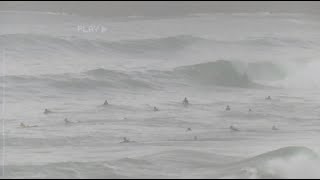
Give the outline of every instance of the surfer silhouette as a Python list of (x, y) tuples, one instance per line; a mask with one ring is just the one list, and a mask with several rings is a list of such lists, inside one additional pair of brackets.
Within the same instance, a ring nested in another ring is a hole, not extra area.
[(153, 111), (155, 112), (160, 110), (158, 108), (154, 106)]
[(44, 112), (44, 114), (48, 114), (53, 112), (47, 109), (45, 109)]
[(20, 123), (20, 127), (23, 128), (27, 128), (38, 127), (38, 125), (31, 126), (27, 125), (23, 124), (25, 123)]
[(234, 131), (238, 131), (240, 130), (236, 128), (231, 125), (229, 128), (230, 128), (230, 130)]
[(123, 137), (123, 139), (122, 143), (129, 143), (131, 141), (125, 137)]
[(69, 121), (66, 117), (64, 120), (65, 124), (71, 124), (73, 122)]
[(186, 96), (183, 101), (183, 105), (186, 105), (184, 106), (189, 105), (189, 102)]
[(280, 130), (274, 125), (273, 125), (272, 130)]
[(103, 105), (108, 105), (109, 104), (107, 100), (105, 100)]
[(271, 96), (269, 96), (264, 99), (268, 100), (271, 100)]
[(20, 123), (20, 127), (25, 128), (27, 127), (24, 123)]
[(226, 110), (226, 111), (230, 111), (231, 109), (229, 105), (227, 105)]
[(188, 129), (185, 131), (189, 132), (187, 131), (192, 131), (192, 129), (191, 128), (187, 128)]

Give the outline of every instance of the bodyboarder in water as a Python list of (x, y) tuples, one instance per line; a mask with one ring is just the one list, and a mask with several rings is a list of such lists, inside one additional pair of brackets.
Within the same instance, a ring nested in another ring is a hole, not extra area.
[(21, 124), (20, 122), (20, 127), (23, 128), (27, 128), (38, 127), (38, 125), (32, 125), (34, 126), (26, 125), (22, 122)]
[(73, 122), (69, 121), (66, 117), (64, 120), (65, 124), (71, 124)]
[(272, 130), (280, 130), (274, 125), (273, 125)]
[(269, 96), (264, 99), (268, 100), (271, 100), (271, 96)]
[(123, 137), (123, 141), (120, 143), (129, 143), (131, 141), (125, 137)]
[(24, 123), (20, 123), (20, 127), (25, 128), (27, 127)]
[(45, 109), (44, 112), (44, 114), (48, 114), (53, 112), (47, 109)]
[(238, 131), (240, 130), (236, 128), (231, 125), (229, 128), (230, 128), (230, 130), (234, 131)]
[(189, 105), (189, 102), (186, 96), (183, 101), (183, 105), (185, 106)]
[(155, 112), (160, 110), (158, 108), (154, 106), (153, 111)]

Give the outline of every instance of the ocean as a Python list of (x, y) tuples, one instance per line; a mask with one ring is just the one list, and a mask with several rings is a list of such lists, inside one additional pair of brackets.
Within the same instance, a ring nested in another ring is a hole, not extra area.
[[(319, 178), (320, 128), (319, 86), (320, 28), (319, 17), (314, 15), (282, 13), (233, 13), (193, 14), (171, 17), (150, 17), (136, 16), (107, 18), (88, 17), (70, 14), (36, 12), (0, 11), (1, 106), (1, 177), (6, 178)], [(181, 104), (185, 97), (190, 101), (188, 106)], [(103, 105), (106, 99), (109, 105)], [(154, 106), (160, 110), (154, 112)], [(225, 110), (229, 104), (230, 111)], [(45, 108), (51, 112), (44, 113)]]

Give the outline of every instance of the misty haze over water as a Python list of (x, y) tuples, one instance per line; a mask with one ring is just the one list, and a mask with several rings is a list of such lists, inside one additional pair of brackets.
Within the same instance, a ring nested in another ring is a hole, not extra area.
[(1, 92), (0, 155), (0, 176), (6, 178), (319, 178), (320, 128), (319, 116), (320, 84), (319, 73), (320, 39), (319, 2), (100, 2), (8, 2), (0, 2), (0, 86)]
[(12, 2), (8, 1), (0, 1), (0, 10), (36, 11), (53, 12), (75, 13), (76, 14), (91, 16), (104, 16), (108, 17), (113, 16), (177, 16), (193, 13), (241, 13), (248, 12), (246, 13), (263, 12), (286, 13), (298, 13), (319, 14), (320, 4), (316, 1), (259, 1), (149, 1), (92, 1), (94, 2), (86, 1), (70, 1), (60, 2), (50, 1), (46, 2), (32, 1), (25, 2), (21, 1)]

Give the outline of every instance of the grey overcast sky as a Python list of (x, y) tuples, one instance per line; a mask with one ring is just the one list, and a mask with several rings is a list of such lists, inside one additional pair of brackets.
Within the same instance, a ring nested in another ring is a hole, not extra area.
[(59, 12), (74, 13), (83, 15), (100, 16), (120, 16), (139, 15), (150, 16), (181, 15), (191, 13), (204, 13), (227, 12), (260, 12), (264, 11), (277, 12), (300, 13), (307, 13), (320, 14), (320, 2), (314, 1), (59, 1), (41, 1), (43, 2), (35, 1), (0, 1), (0, 10), (12, 10), (35, 11), (42, 11)]

